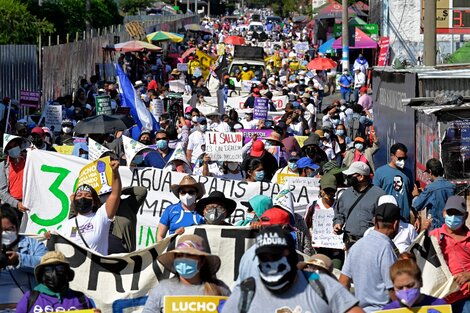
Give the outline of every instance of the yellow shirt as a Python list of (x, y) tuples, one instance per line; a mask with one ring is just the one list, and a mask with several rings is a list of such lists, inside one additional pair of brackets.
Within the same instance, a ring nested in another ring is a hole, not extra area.
[(251, 80), (253, 79), (255, 75), (253, 71), (251, 70), (247, 70), (249, 71), (242, 71), (240, 74), (240, 79), (243, 80)]

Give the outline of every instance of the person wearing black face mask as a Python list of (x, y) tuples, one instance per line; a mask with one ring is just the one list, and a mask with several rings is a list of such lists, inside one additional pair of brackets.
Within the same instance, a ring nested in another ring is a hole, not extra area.
[(360, 161), (353, 162), (349, 168), (343, 171), (348, 187), (337, 200), (334, 206), (335, 214), (333, 221), (334, 229), (335, 234), (340, 234), (344, 233), (344, 239), (347, 250), (357, 241), (360, 239), (368, 228), (373, 225), (372, 220), (375, 211), (377, 207), (378, 200), (381, 196), (386, 194), (384, 190), (371, 184), (370, 175), (370, 169), (368, 165)]
[[(33, 291), (26, 292), (16, 307), (17, 312), (33, 312), (33, 307), (35, 312), (49, 312), (52, 308), (53, 312), (89, 309), (94, 308), (91, 300), (82, 293), (69, 288), (69, 282), (73, 280), (75, 272), (70, 267), (69, 263), (61, 252), (52, 251), (47, 253), (42, 257), (41, 262), (34, 270), (35, 276), (39, 284), (35, 287)], [(100, 310), (93, 310), (96, 312), (100, 312)]]
[(119, 162), (113, 159), (111, 166), (113, 173), (111, 186), (112, 190), (104, 205), (100, 206), (100, 202), (97, 192), (90, 186), (86, 184), (80, 185), (72, 196), (72, 204), (71, 208), (75, 211), (76, 216), (68, 220), (64, 223), (59, 231), (61, 235), (76, 243), (84, 246), (103, 255), (108, 255), (109, 232), (110, 226), (119, 206), (122, 187), (119, 172)]
[(243, 312), (247, 313), (260, 312), (358, 312), (363, 312), (358, 306), (358, 300), (344, 288), (333, 278), (326, 274), (319, 274), (311, 272), (304, 272), (297, 269), (298, 258), (295, 248), (294, 240), (288, 230), (282, 229), (279, 225), (262, 229), (256, 239), (256, 255), (259, 260), (257, 275), (247, 278), (235, 287), (231, 295), (224, 306), (222, 312)]

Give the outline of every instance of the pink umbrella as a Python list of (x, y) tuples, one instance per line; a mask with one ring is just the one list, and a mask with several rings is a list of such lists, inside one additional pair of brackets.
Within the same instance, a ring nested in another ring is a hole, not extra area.
[(181, 57), (181, 59), (184, 59), (195, 52), (196, 50), (195, 46), (194, 48), (190, 48), (183, 53)]
[(123, 52), (139, 52), (147, 50), (150, 51), (160, 51), (163, 49), (162, 48), (146, 42), (136, 40), (133, 40), (113, 45), (111, 45), (104, 47), (106, 49)]
[(241, 45), (245, 44), (245, 39), (243, 37), (237, 36), (229, 36), (224, 39), (224, 43), (228, 44), (237, 45)]

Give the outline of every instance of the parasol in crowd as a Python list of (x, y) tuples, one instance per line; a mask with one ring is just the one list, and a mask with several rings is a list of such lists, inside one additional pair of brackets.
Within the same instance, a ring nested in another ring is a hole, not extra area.
[(245, 44), (245, 39), (243, 37), (237, 36), (229, 36), (224, 39), (224, 43), (228, 44), (237, 45), (241, 45)]
[(162, 31), (157, 31), (155, 32), (147, 35), (146, 37), (149, 42), (156, 41), (164, 41), (169, 40), (175, 42), (182, 42), (184, 39), (184, 35), (180, 35), (180, 34)]
[(316, 58), (309, 62), (306, 67), (310, 70), (325, 70), (338, 67), (337, 66), (337, 63), (329, 58), (319, 57), (320, 58)]
[(139, 52), (147, 50), (150, 51), (160, 51), (163, 49), (150, 43), (136, 40), (131, 40), (129, 41), (112, 45), (108, 45), (104, 47), (105, 49), (117, 51), (122, 52)]
[(123, 120), (123, 119), (115, 116), (103, 115), (99, 115), (84, 119), (81, 121), (74, 127), (73, 132), (80, 134), (97, 134), (114, 133), (115, 131), (124, 130), (129, 128)]

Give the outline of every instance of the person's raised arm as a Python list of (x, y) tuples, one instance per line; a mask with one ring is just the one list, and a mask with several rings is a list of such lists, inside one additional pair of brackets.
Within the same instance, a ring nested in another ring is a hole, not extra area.
[(120, 176), (119, 171), (119, 162), (115, 160), (110, 162), (113, 173), (112, 184), (112, 191), (106, 202), (106, 211), (109, 219), (113, 219), (116, 214), (118, 208), (120, 203), (120, 198), (122, 190), (122, 185)]

